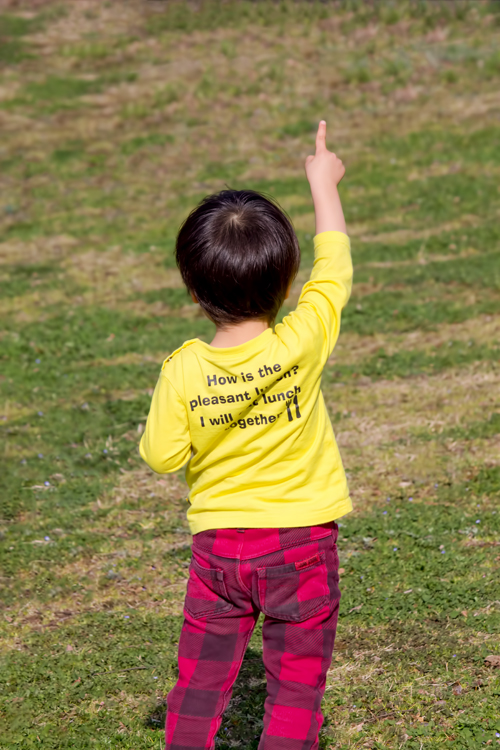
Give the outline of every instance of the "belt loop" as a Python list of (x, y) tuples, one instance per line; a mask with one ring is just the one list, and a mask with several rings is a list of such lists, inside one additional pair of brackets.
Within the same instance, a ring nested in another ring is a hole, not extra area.
[(238, 535), (237, 540), (238, 538), (238, 548), (237, 553), (238, 563), (238, 567), (241, 562), (241, 557), (245, 544), (246, 539), (245, 538), (244, 533), (246, 529), (238, 528), (237, 531)]

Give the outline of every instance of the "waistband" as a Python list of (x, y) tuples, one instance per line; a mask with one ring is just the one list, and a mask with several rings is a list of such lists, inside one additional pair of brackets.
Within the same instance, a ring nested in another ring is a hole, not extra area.
[(268, 554), (273, 552), (324, 538), (333, 535), (336, 542), (338, 534), (338, 527), (335, 520), (327, 523), (311, 527), (281, 528), (263, 529), (259, 528), (245, 529), (216, 529), (203, 531), (193, 536), (193, 548), (218, 556), (243, 559), (249, 559)]

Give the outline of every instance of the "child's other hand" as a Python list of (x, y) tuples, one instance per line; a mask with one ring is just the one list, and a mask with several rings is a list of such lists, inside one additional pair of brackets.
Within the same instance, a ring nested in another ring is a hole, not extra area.
[(327, 150), (326, 145), (326, 121), (320, 121), (316, 137), (316, 151), (315, 155), (310, 155), (306, 158), (305, 167), (306, 175), (310, 185), (313, 196), (318, 193), (330, 192), (333, 189), (335, 189), (345, 174), (345, 168), (341, 160), (333, 153)]

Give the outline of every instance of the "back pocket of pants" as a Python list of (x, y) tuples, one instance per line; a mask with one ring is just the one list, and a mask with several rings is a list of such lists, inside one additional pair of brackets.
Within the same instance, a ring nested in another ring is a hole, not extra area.
[(196, 619), (204, 617), (213, 617), (231, 610), (234, 606), (228, 600), (223, 570), (219, 568), (203, 568), (193, 556), (190, 567), (185, 604), (185, 609), (189, 615)]
[(329, 596), (328, 575), (324, 551), (314, 555), (306, 560), (273, 567), (257, 569), (257, 583), (260, 608), (265, 614), (275, 619), (288, 621), (301, 622), (311, 617), (319, 611), (327, 604)]

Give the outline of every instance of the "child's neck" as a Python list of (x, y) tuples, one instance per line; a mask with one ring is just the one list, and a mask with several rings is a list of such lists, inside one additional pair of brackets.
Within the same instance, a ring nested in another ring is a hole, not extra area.
[(217, 328), (215, 336), (210, 345), (215, 347), (222, 348), (233, 347), (247, 342), (261, 334), (270, 327), (266, 321), (258, 320), (249, 320), (238, 324), (224, 328)]

